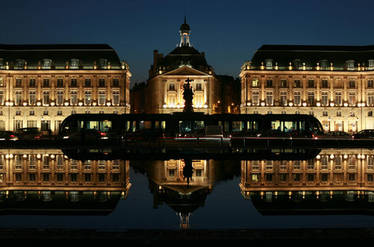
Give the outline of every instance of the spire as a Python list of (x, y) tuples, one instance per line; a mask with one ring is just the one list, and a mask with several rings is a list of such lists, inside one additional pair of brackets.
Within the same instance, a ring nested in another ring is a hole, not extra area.
[(184, 16), (184, 23), (180, 26), (180, 30), (179, 31), (181, 40), (180, 41), (180, 47), (185, 46), (191, 46), (190, 41), (190, 27), (187, 23), (186, 20), (186, 16)]

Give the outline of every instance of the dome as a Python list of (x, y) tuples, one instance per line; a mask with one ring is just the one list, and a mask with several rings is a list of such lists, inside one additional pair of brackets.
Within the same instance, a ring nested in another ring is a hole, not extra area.
[(180, 27), (180, 31), (190, 31), (191, 30), (189, 25), (186, 23), (186, 17), (184, 18), (184, 22)]

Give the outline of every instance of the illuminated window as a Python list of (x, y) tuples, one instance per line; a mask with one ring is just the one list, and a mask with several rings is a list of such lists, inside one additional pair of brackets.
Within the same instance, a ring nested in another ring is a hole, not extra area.
[(328, 92), (322, 92), (321, 98), (321, 102), (322, 106), (328, 106)]
[(34, 91), (30, 91), (29, 94), (29, 104), (31, 105), (35, 105), (36, 103), (36, 92)]
[(74, 59), (74, 58), (70, 60), (70, 64), (69, 68), (72, 69), (79, 69), (79, 59)]
[(78, 101), (77, 95), (77, 91), (71, 91), (70, 100), (71, 100), (71, 104), (73, 105), (77, 105)]
[(354, 106), (356, 103), (356, 96), (355, 92), (349, 92), (348, 99), (348, 103), (350, 106)]
[(273, 93), (271, 92), (266, 92), (266, 105), (269, 106), (273, 105)]
[(257, 79), (253, 79), (252, 81), (252, 85), (250, 86), (255, 87), (259, 87), (260, 85), (259, 84), (259, 80)]
[(15, 104), (17, 105), (21, 105), (22, 101), (22, 91), (16, 91), (15, 96)]
[(64, 96), (64, 92), (62, 91), (57, 91), (57, 99), (56, 103), (57, 105), (61, 105), (63, 104)]
[(42, 69), (51, 69), (52, 61), (51, 59), (43, 59), (42, 62)]
[(43, 104), (46, 105), (50, 103), (50, 96), (48, 91), (44, 91), (43, 94)]
[(112, 99), (113, 105), (119, 105), (120, 101), (120, 98), (119, 91), (114, 91), (112, 97), (113, 97)]
[(280, 102), (281, 106), (286, 106), (287, 104), (287, 92), (280, 92)]
[(252, 92), (252, 103), (254, 106), (258, 106), (259, 104), (259, 92), (255, 91), (256, 92)]
[(300, 106), (301, 104), (301, 92), (294, 92), (294, 103), (296, 106)]
[(85, 95), (84, 102), (85, 105), (90, 105), (91, 103), (91, 91), (85, 91)]
[(2, 91), (0, 91), (0, 105), (3, 105), (4, 103), (4, 92)]
[(335, 92), (335, 105), (340, 106), (342, 105), (342, 93), (340, 92)]
[(104, 91), (99, 91), (98, 96), (98, 103), (99, 105), (103, 105), (105, 104), (106, 96), (106, 92)]

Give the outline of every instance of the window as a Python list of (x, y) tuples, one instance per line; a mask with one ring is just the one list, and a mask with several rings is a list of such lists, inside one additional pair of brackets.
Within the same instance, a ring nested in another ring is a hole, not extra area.
[(328, 80), (322, 80), (322, 84), (321, 87), (324, 88), (328, 88), (329, 87), (328, 82)]
[(368, 106), (373, 106), (374, 104), (374, 93), (373, 92), (369, 92), (371, 93), (368, 93), (367, 98), (367, 102)]
[(271, 92), (266, 92), (266, 105), (269, 106), (273, 105), (273, 93)]
[(255, 87), (259, 87), (260, 85), (259, 84), (259, 80), (257, 79), (253, 79), (252, 81), (252, 85), (250, 86)]
[(30, 112), (29, 110), (29, 115), (32, 116), (36, 115), (35, 114), (35, 111), (31, 110)]
[(172, 83), (170, 84), (169, 85), (168, 91), (175, 91), (175, 84)]
[(3, 105), (4, 103), (4, 92), (2, 91), (0, 91), (0, 105)]
[(70, 97), (71, 101), (72, 106), (73, 105), (77, 105), (78, 101), (77, 95), (77, 91), (71, 91), (71, 96), (70, 94), (71, 98)]
[(301, 88), (301, 81), (299, 80), (295, 80), (294, 83), (294, 87), (297, 88)]
[(340, 106), (342, 105), (342, 93), (340, 92), (335, 92), (335, 105)]
[(106, 94), (105, 91), (99, 91), (98, 100), (98, 104), (100, 105), (104, 105), (105, 103), (106, 98)]
[(197, 83), (196, 85), (196, 89), (194, 90), (198, 91), (202, 91), (202, 84), (201, 83)]
[(273, 85), (273, 81), (271, 80), (267, 80), (266, 83), (266, 87), (272, 87)]
[(280, 83), (280, 87), (283, 88), (287, 88), (287, 80), (281, 80)]
[(51, 59), (43, 59), (42, 62), (42, 69), (51, 69), (52, 61)]
[(63, 104), (64, 96), (64, 92), (62, 91), (57, 91), (57, 99), (56, 103), (57, 105), (61, 105)]
[(328, 116), (328, 112), (327, 111), (323, 111), (323, 116)]
[(60, 110), (58, 110), (57, 113), (58, 116), (62, 116), (62, 111)]
[(259, 105), (259, 92), (252, 92), (252, 104), (256, 106)]
[(354, 106), (356, 103), (356, 96), (355, 92), (349, 92), (348, 99), (348, 103), (350, 106)]
[(43, 87), (49, 87), (49, 79), (44, 79), (43, 82)]
[(50, 120), (41, 120), (41, 131), (46, 131), (51, 129), (50, 126)]
[(22, 103), (22, 91), (16, 91), (15, 100), (15, 104), (17, 105), (21, 105)]
[(71, 79), (71, 87), (77, 87), (77, 79)]
[(314, 88), (314, 80), (308, 80), (308, 87), (310, 88)]
[(70, 60), (70, 69), (79, 69), (79, 59), (76, 59), (74, 58)]
[(294, 92), (294, 103), (296, 106), (300, 106), (301, 104), (301, 92)]
[(16, 79), (16, 85), (14, 86), (18, 87), (22, 87), (22, 79)]
[(321, 98), (321, 102), (322, 106), (328, 106), (328, 92), (322, 92)]
[(90, 105), (91, 103), (91, 91), (85, 91), (85, 95), (84, 102), (85, 105)]
[(85, 79), (85, 87), (91, 87), (91, 80), (89, 79)]
[(59, 88), (63, 87), (63, 79), (57, 79), (57, 85), (55, 85)]
[(280, 92), (280, 102), (281, 106), (286, 106), (287, 104), (287, 92)]
[(21, 115), (21, 111), (16, 111), (16, 115), (19, 116)]
[(34, 91), (30, 91), (29, 94), (29, 104), (31, 105), (35, 105), (36, 103), (36, 92)]
[(119, 87), (119, 79), (113, 79), (112, 83), (113, 87)]
[(27, 120), (27, 127), (32, 128), (33, 127), (37, 127), (37, 120)]
[(29, 83), (29, 87), (35, 87), (36, 85), (36, 80), (34, 79), (30, 79)]
[(374, 86), (374, 80), (368, 80), (367, 83), (367, 88), (373, 88)]
[(48, 105), (50, 102), (49, 92), (48, 91), (44, 91), (43, 94), (43, 103), (44, 105)]
[(339, 111), (338, 110), (336, 116), (339, 117), (341, 117), (341, 112)]
[(307, 102), (309, 106), (313, 106), (314, 104), (314, 92), (308, 92), (308, 97)]
[(99, 79), (99, 87), (105, 87), (105, 79)]
[(349, 84), (348, 87), (352, 89), (355, 88), (355, 81), (351, 80), (350, 82), (349, 80)]
[(119, 91), (114, 91), (112, 97), (113, 97), (112, 99), (113, 105), (119, 105), (120, 102)]
[(347, 70), (354, 70), (355, 62), (354, 60), (348, 60), (347, 62), (346, 60), (346, 64)]

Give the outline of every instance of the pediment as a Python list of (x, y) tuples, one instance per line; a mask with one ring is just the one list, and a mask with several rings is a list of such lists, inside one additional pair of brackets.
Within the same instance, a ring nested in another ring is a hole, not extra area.
[(193, 68), (186, 65), (185, 65), (171, 71), (167, 72), (164, 74), (162, 75), (192, 75), (207, 76), (208, 74), (206, 73)]

